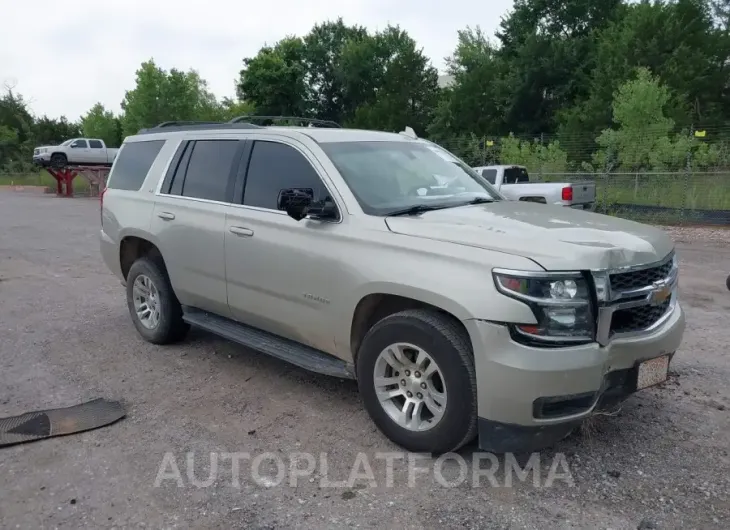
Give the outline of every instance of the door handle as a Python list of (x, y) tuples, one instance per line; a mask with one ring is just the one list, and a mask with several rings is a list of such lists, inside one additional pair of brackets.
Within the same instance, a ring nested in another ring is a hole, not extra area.
[(244, 227), (236, 226), (231, 226), (229, 229), (230, 232), (234, 234), (239, 236), (250, 237), (254, 235), (254, 231), (250, 229)]
[(167, 212), (160, 212), (159, 214), (158, 212), (158, 217), (164, 220), (171, 220), (175, 219), (175, 215), (173, 213)]

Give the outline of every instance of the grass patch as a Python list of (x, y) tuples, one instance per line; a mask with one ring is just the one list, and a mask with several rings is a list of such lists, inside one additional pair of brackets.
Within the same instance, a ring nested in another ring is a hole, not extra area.
[(598, 204), (628, 204), (677, 208), (684, 208), (690, 210), (730, 210), (730, 172), (725, 173), (697, 173), (688, 175), (682, 174), (662, 174), (640, 173), (634, 175), (624, 174), (593, 175), (589, 174), (551, 175), (544, 177), (543, 181), (549, 182), (590, 180), (596, 182), (596, 196)]
[[(40, 171), (29, 173), (0, 173), (0, 186), (4, 185), (27, 186), (40, 186), (49, 187), (55, 190), (57, 185), (56, 180), (45, 170), (38, 170)], [(79, 174), (73, 181), (74, 192), (83, 193), (88, 193), (89, 189), (89, 181)]]

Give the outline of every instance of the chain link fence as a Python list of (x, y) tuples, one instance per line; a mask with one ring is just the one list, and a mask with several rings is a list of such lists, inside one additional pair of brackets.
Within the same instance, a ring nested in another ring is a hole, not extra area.
[(439, 144), (458, 155), (472, 166), (511, 164), (526, 166), (532, 182), (566, 182), (593, 181), (596, 186), (597, 211), (645, 222), (660, 224), (730, 226), (730, 128), (698, 129), (692, 128), (675, 134), (648, 127), (644, 130), (604, 134), (598, 139), (543, 135), (526, 137), (511, 136), (503, 138), (479, 137), (471, 134), (438, 140)]
[[(434, 140), (472, 165), (514, 164), (526, 166), (532, 181), (561, 182), (594, 181), (596, 185), (597, 211), (641, 221), (662, 224), (730, 226), (730, 127), (709, 129), (692, 128), (675, 134), (649, 127), (644, 130), (612, 135), (597, 139), (552, 135), (494, 138), (465, 134), (458, 137)], [(0, 173), (0, 186), (44, 187), (54, 194), (57, 182), (45, 170), (29, 173)], [(74, 196), (96, 195), (95, 185), (80, 174), (74, 180)]]

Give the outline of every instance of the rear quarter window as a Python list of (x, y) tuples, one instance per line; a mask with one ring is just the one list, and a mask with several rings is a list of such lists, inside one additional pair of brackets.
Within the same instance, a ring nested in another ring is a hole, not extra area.
[(482, 171), (482, 176), (491, 184), (496, 184), (497, 170), (495, 169), (486, 169)]
[(529, 177), (526, 169), (518, 167), (512, 167), (504, 169), (504, 184), (510, 184), (525, 183), (529, 182)]
[(152, 141), (131, 142), (124, 144), (115, 159), (106, 188), (133, 191), (139, 191), (148, 173), (166, 140), (150, 140)]

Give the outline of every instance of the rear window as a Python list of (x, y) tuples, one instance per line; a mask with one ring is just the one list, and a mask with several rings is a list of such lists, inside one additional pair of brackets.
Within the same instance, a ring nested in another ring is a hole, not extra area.
[(506, 184), (524, 183), (529, 182), (529, 178), (526, 168), (514, 167), (505, 168), (504, 173), (504, 177), (503, 182)]
[(107, 187), (113, 189), (136, 191), (140, 189), (151, 167), (165, 142), (165, 140), (150, 140), (152, 141), (132, 142), (124, 144), (114, 162)]
[(495, 184), (496, 182), (497, 170), (495, 169), (486, 169), (482, 171), (482, 176), (491, 184)]

